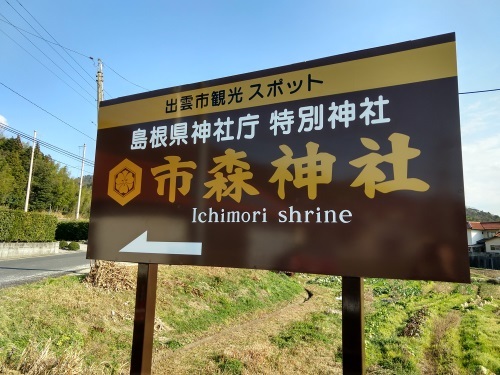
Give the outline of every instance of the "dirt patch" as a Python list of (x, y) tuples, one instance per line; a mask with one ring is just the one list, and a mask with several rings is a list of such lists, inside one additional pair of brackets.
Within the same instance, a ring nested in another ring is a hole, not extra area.
[(409, 318), (406, 323), (400, 335), (407, 337), (419, 337), (422, 333), (422, 326), (426, 319), (429, 315), (428, 309), (424, 307), (424, 308), (418, 310), (413, 314)]
[(453, 330), (457, 328), (460, 322), (460, 314), (456, 311), (451, 311), (446, 315), (435, 320), (432, 332), (433, 332), (430, 345), (426, 352), (425, 363), (422, 364), (421, 373), (425, 375), (446, 374), (459, 374), (460, 372), (454, 363), (456, 362), (454, 356), (452, 334)]
[[(230, 327), (212, 335), (204, 337), (194, 342), (176, 350), (170, 350), (162, 349), (155, 352), (153, 358), (153, 373), (198, 374), (207, 374), (222, 373), (220, 359), (224, 358), (227, 363), (241, 364), (241, 374), (287, 374), (291, 373), (312, 374), (342, 374), (341, 364), (335, 362), (334, 353), (320, 346), (302, 348), (291, 356), (283, 354), (276, 346), (271, 343), (269, 338), (279, 332), (289, 323), (305, 319), (310, 313), (321, 312), (340, 306), (332, 306), (331, 295), (325, 293), (324, 289), (317, 288), (308, 285), (308, 292), (304, 291), (303, 295), (297, 297), (294, 301), (271, 313), (263, 313), (253, 320)], [(218, 360), (206, 360), (214, 357)]]

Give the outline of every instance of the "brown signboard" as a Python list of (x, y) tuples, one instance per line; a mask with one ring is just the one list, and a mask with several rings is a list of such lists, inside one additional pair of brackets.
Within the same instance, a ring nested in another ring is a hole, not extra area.
[(469, 281), (458, 101), (455, 35), (447, 34), (434, 37), (336, 56), (283, 67), (104, 101), (100, 107), (89, 239), (88, 258), (145, 263), (176, 264), (272, 269), (348, 276)]

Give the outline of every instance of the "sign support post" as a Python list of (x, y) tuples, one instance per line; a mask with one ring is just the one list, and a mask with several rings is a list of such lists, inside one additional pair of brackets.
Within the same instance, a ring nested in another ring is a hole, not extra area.
[(365, 375), (365, 370), (364, 326), (363, 301), (363, 279), (359, 277), (342, 277), (342, 343), (343, 375)]
[(156, 297), (158, 264), (139, 263), (138, 270), (135, 310), (130, 375), (142, 375), (151, 374), (152, 354), (154, 327)]

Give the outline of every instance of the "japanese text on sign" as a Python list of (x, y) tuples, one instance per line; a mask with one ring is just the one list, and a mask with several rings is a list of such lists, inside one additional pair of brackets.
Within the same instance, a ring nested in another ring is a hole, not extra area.
[[(215, 138), (217, 142), (245, 139), (251, 140), (255, 137), (256, 128), (261, 122), (260, 116), (250, 114), (240, 117), (235, 121), (231, 117), (219, 118), (213, 124), (204, 120), (199, 123), (195, 121), (191, 126), (186, 122), (154, 126), (148, 135), (145, 129), (137, 128), (132, 133), (130, 150), (143, 150), (147, 148), (149, 142), (151, 148), (165, 147), (191, 143), (196, 145), (198, 141), (204, 143), (210, 138)], [(331, 102), (328, 107), (329, 115), (326, 121), (331, 129), (335, 129), (338, 123), (347, 128), (352, 124), (358, 121), (366, 126), (389, 123), (391, 119), (384, 113), (384, 107), (391, 102), (380, 94), (375, 100), (365, 97), (364, 101), (356, 104), (345, 100), (341, 103)], [(324, 125), (324, 104), (313, 106), (306, 106), (300, 107), (296, 115), (292, 110), (285, 109), (281, 111), (275, 110), (270, 114), (268, 122), (270, 131), (276, 136), (280, 134), (287, 135), (292, 132), (292, 126), (296, 127), (296, 133), (316, 131), (322, 130)]]

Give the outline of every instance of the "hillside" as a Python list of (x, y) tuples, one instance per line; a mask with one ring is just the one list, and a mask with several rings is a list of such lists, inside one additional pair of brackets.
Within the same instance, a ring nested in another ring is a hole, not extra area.
[(481, 221), (485, 222), (500, 221), (500, 216), (492, 214), (489, 212), (482, 211), (474, 208), (468, 207), (466, 207), (466, 217), (467, 221)]

